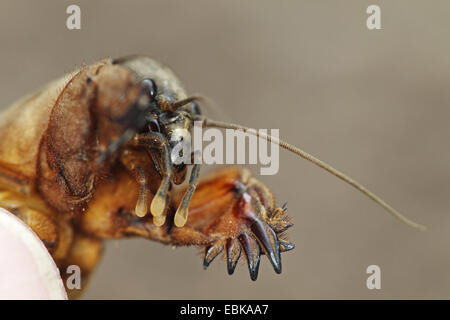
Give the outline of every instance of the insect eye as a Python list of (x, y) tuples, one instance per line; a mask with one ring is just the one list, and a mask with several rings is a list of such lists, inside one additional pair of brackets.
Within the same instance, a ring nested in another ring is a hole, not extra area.
[(142, 92), (150, 97), (151, 101), (154, 101), (157, 93), (157, 88), (155, 82), (151, 79), (147, 78), (142, 80), (141, 87)]

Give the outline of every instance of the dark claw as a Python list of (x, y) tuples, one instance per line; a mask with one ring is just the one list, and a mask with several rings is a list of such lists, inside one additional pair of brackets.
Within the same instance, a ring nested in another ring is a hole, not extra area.
[(213, 245), (206, 247), (204, 256), (204, 260), (203, 265), (205, 269), (209, 266), (212, 261), (221, 253), (223, 249), (223, 245), (221, 244), (216, 244), (214, 245)]
[(244, 250), (247, 259), (250, 276), (253, 281), (257, 280), (258, 275), (260, 259), (260, 248), (256, 240), (244, 233), (240, 235), (239, 234), (238, 238)]
[(280, 251), (279, 242), (276, 233), (272, 229), (272, 228), (265, 223), (260, 221), (261, 220), (257, 220), (251, 225), (251, 229), (253, 233), (257, 238), (261, 244), (265, 254), (268, 256), (271, 263), (276, 273), (280, 274), (282, 270)]
[(295, 248), (295, 245), (292, 243), (286, 241), (280, 240), (279, 241), (280, 247), (280, 251), (283, 252), (289, 251)]
[(241, 255), (241, 247), (237, 240), (235, 239), (228, 239), (227, 242), (226, 246), (227, 254), (227, 266), (228, 274), (231, 275), (233, 274), (238, 261)]

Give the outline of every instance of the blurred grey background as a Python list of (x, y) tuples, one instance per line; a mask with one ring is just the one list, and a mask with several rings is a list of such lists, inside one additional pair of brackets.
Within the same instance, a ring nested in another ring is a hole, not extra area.
[[(48, 81), (85, 63), (133, 53), (147, 54), (173, 67), (191, 93), (202, 92), (221, 106), (223, 119), (258, 128), (280, 128), (281, 137), (300, 146), (359, 180), (409, 217), (427, 225), (428, 231), (422, 233), (406, 227), (352, 188), (294, 155), (282, 151), (279, 175), (260, 177), (273, 191), (279, 203), (287, 202), (295, 224), (289, 234), (297, 249), (283, 255), (283, 273), (277, 276), (263, 256), (258, 282), (251, 282), (245, 265), (240, 265), (234, 276), (227, 276), (225, 263), (216, 261), (204, 272), (199, 250), (194, 248), (172, 249), (156, 243), (138, 239), (110, 241), (84, 298), (191, 299), (260, 299), (311, 299), (450, 298), (450, 90), (450, 3), (446, 1), (260, 1), (165, 1), (32, 1), (2, 0), (0, 6), (0, 105), (5, 106)], [(382, 30), (369, 31), (366, 27), (366, 7), (375, 3), (381, 6)], [(66, 7), (70, 4), (81, 5), (82, 30), (66, 30)], [(381, 290), (367, 290), (366, 285), (366, 267), (373, 264), (381, 266)]]

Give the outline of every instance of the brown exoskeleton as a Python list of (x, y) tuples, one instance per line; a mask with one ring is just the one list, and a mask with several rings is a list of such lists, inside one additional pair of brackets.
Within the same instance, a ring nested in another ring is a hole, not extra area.
[[(173, 190), (171, 185), (185, 182), (188, 166), (184, 164), (173, 164), (170, 156), (173, 142), (181, 139), (180, 129), (191, 130), (194, 120), (202, 120), (204, 126), (241, 129), (251, 134), (262, 135), (244, 127), (211, 120), (201, 116), (195, 97), (188, 97), (179, 80), (169, 69), (147, 57), (133, 56), (114, 60), (107, 59), (84, 67), (51, 83), (38, 92), (24, 98), (0, 114), (0, 206), (8, 209), (28, 224), (43, 241), (60, 269), (73, 264), (80, 266), (85, 282), (99, 259), (103, 239), (138, 236), (173, 245), (196, 245), (205, 247), (204, 264), (205, 268), (223, 250), (227, 261), (228, 272), (232, 274), (240, 257), (245, 255), (252, 280), (257, 278), (261, 253), (267, 255), (276, 272), (281, 273), (281, 253), (295, 247), (284, 239), (284, 231), (291, 226), (284, 207), (277, 207), (269, 189), (253, 177), (248, 170), (238, 167), (223, 169), (198, 182), (200, 164), (192, 164), (188, 186), (180, 191)], [(409, 225), (421, 227), (402, 216), (380, 199), (353, 180), (296, 147), (268, 136), (262, 136), (323, 168), (352, 185)]]

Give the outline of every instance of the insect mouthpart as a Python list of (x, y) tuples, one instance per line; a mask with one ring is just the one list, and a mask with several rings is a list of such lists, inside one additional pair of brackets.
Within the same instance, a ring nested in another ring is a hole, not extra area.
[[(121, 157), (123, 163), (133, 174), (140, 187), (140, 190), (134, 213), (139, 217), (145, 217), (149, 211), (153, 217), (153, 221), (156, 226), (162, 226), (165, 222), (166, 213), (170, 199), (169, 192), (172, 183), (179, 184), (184, 182), (187, 166), (191, 161), (180, 162), (178, 157), (191, 159), (191, 154), (183, 154), (181, 150), (178, 155), (172, 151), (181, 144), (190, 142), (190, 131), (193, 125), (193, 119), (196, 115), (181, 107), (192, 102), (189, 98), (178, 104), (178, 110), (172, 111), (153, 108), (146, 110), (145, 123), (133, 136), (123, 147), (127, 154)], [(196, 187), (200, 168), (200, 164), (194, 164), (189, 181), (189, 185), (175, 215), (175, 226), (182, 227), (186, 223), (188, 214), (188, 207)], [(128, 150), (128, 146), (138, 150), (145, 151), (147, 164), (152, 161), (161, 177), (161, 181), (157, 191), (154, 195), (149, 207), (147, 197), (149, 181), (147, 181), (147, 175), (144, 169), (147, 165), (134, 155), (134, 151)]]
[[(139, 217), (144, 217), (150, 210), (155, 225), (162, 226), (165, 222), (165, 213), (168, 207), (169, 200), (169, 192), (172, 182), (179, 184), (184, 181), (187, 169), (185, 163), (179, 163), (178, 157), (191, 157), (190, 153), (185, 155), (182, 151), (174, 157), (173, 150), (180, 143), (190, 141), (189, 132), (193, 125), (193, 121), (200, 113), (198, 105), (194, 101), (199, 99), (194, 96), (173, 102), (163, 94), (157, 95), (156, 83), (150, 79), (143, 79), (141, 83), (139, 96), (130, 108), (120, 117), (112, 120), (124, 127), (123, 134), (116, 140), (110, 143), (106, 150), (101, 153), (97, 163), (104, 161), (107, 157), (122, 148), (121, 161), (133, 174), (140, 188), (138, 199), (135, 209), (135, 214)], [(148, 187), (147, 174), (144, 169), (146, 166), (132, 151), (127, 149), (127, 145), (140, 150), (144, 150), (147, 155), (146, 163), (154, 162), (161, 177), (161, 183), (151, 202), (150, 207), (148, 205)], [(182, 228), (187, 220), (189, 203), (197, 184), (200, 166), (196, 163), (192, 170), (189, 182), (189, 186), (183, 198), (175, 215), (175, 225)]]

